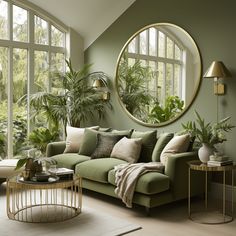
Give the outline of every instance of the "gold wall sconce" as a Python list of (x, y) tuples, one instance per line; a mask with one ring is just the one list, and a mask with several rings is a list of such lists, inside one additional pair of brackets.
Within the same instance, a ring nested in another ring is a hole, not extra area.
[(94, 72), (90, 74), (90, 76), (94, 81), (92, 85), (92, 87), (99, 91), (101, 93), (101, 97), (104, 101), (108, 101), (110, 98), (110, 94), (108, 90), (107, 81), (105, 80), (109, 77), (103, 72), (99, 72), (101, 71), (97, 72)]
[(223, 62), (219, 61), (213, 61), (212, 63), (206, 72), (203, 77), (206, 78), (213, 78), (214, 80), (214, 94), (217, 95), (224, 95), (225, 93), (225, 86), (220, 79), (221, 78), (231, 77), (231, 74), (224, 64)]
[(231, 77), (231, 74), (222, 61), (213, 61), (212, 63), (206, 72), (203, 77), (206, 78), (213, 78), (214, 80), (214, 94), (215, 94), (217, 98), (216, 105), (216, 112), (217, 124), (219, 119), (218, 116), (218, 109), (219, 111), (218, 104), (218, 96), (220, 95), (224, 95), (225, 93), (225, 85), (221, 82), (223, 81), (219, 81), (221, 77), (222, 78)]

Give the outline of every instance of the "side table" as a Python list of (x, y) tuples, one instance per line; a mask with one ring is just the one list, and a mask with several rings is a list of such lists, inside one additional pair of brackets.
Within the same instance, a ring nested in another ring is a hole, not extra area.
[[(233, 189), (234, 185), (234, 171), (236, 168), (236, 163), (232, 164), (233, 165), (217, 166), (211, 166), (203, 163), (199, 161), (192, 161), (188, 162), (189, 167), (188, 180), (188, 215), (190, 219), (199, 223), (208, 224), (216, 224), (227, 223), (233, 221), (233, 205), (234, 193)], [(223, 187), (222, 194), (222, 209), (218, 209), (216, 213), (215, 210), (212, 215), (209, 214), (208, 209), (208, 172), (222, 172), (223, 176), (222, 187)], [(192, 212), (191, 207), (191, 171), (201, 171), (205, 172), (205, 211)], [(231, 193), (230, 212), (226, 213), (226, 171), (231, 172), (231, 185), (230, 187)], [(207, 216), (208, 214), (208, 218), (204, 220), (204, 216)], [(215, 220), (213, 219), (211, 218), (215, 218)]]
[(7, 184), (7, 214), (9, 219), (11, 219), (23, 222), (32, 222), (36, 223), (41, 222), (57, 222), (66, 220), (74, 217), (80, 214), (82, 206), (82, 192), (81, 177), (75, 176), (73, 180), (61, 180), (53, 179), (53, 177), (51, 181), (46, 182), (28, 181), (24, 181), (22, 177), (17, 176), (12, 178), (8, 179)]

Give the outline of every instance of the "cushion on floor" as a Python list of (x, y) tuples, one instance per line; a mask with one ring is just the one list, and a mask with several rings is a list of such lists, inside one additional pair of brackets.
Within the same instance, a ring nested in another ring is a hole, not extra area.
[(10, 177), (18, 174), (25, 168), (23, 167), (17, 170), (15, 170), (16, 164), (17, 166), (18, 159), (5, 159), (0, 161), (0, 178), (6, 179), (4, 178), (10, 178)]
[(79, 175), (83, 178), (85, 178), (91, 180), (92, 180), (103, 183), (108, 183), (108, 172), (114, 168), (114, 166), (128, 162), (114, 158), (101, 158), (99, 159), (95, 159), (91, 160), (88, 162), (84, 162), (77, 165), (76, 165), (75, 169), (75, 173)]
[[(135, 192), (137, 192), (150, 195), (153, 194), (155, 194), (168, 190), (170, 186), (170, 182), (169, 177), (163, 174), (156, 172), (148, 172), (139, 177), (139, 180), (138, 180), (136, 185)], [(110, 170), (108, 174), (108, 182), (115, 186), (116, 186), (115, 181), (115, 172), (114, 170)]]

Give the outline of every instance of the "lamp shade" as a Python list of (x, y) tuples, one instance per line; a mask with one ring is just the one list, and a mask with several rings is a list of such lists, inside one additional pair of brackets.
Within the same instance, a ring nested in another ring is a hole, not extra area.
[(224, 62), (218, 61), (213, 61), (212, 63), (206, 72), (203, 77), (206, 78), (223, 78), (230, 77), (231, 75), (231, 74), (224, 64), (222, 63)]
[(106, 85), (104, 81), (102, 79), (98, 78), (96, 80), (95, 78), (93, 85), (91, 85), (95, 88), (107, 87), (106, 86)]

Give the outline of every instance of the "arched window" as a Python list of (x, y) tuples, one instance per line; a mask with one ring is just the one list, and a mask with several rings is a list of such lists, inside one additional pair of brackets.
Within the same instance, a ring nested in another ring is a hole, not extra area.
[[(30, 7), (21, 4), (11, 0), (0, 0), (0, 147), (0, 156), (9, 158), (15, 155), (18, 155), (19, 151), (25, 143), (27, 135), (30, 132), (32, 125), (30, 118), (31, 113), (29, 105), (29, 95), (39, 91), (49, 91), (56, 92), (60, 85), (60, 81), (55, 77), (55, 73), (65, 71), (65, 61), (66, 29), (53, 21), (53, 20)], [(33, 124), (37, 126), (42, 124)]]
[(181, 100), (185, 101), (185, 94), (182, 77), (182, 73), (184, 73), (184, 48), (172, 32), (159, 28), (152, 27), (143, 31), (134, 38), (129, 44), (126, 53), (128, 59), (128, 63), (131, 65), (137, 60), (139, 60), (143, 66), (149, 66), (152, 70), (154, 75), (152, 80), (147, 81), (147, 87), (150, 92), (152, 96), (156, 97), (161, 104), (165, 104), (165, 99), (169, 96), (178, 96)]

